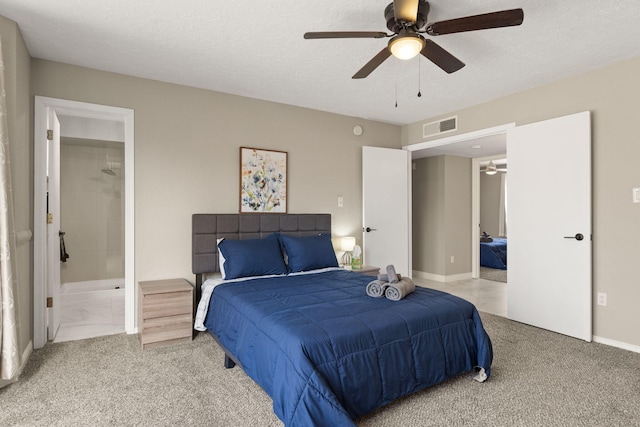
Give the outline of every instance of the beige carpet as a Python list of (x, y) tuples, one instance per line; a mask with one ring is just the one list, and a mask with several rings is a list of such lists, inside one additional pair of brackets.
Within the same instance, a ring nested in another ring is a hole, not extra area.
[[(0, 426), (282, 426), (272, 411), (270, 398), (238, 368), (223, 369), (223, 353), (210, 336), (202, 333), (191, 343), (141, 352), (135, 336), (119, 335), (49, 345), (33, 353), (19, 382), (0, 390)], [(588, 343), (483, 313), (482, 318), (493, 342), (495, 355), (492, 376), (485, 384), (476, 383), (466, 374), (396, 401), (356, 422), (361, 426), (630, 426), (640, 425), (640, 354), (594, 343)]]

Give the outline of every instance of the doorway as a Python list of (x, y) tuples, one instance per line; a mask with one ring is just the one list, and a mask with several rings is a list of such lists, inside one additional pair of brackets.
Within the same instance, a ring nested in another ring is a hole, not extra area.
[[(99, 140), (81, 137), (74, 123), (79, 122), (92, 128), (92, 122), (59, 115), (60, 123), (60, 228), (61, 232), (60, 241), (64, 250), (60, 266), (60, 325), (55, 335), (54, 342), (69, 341), (124, 332), (125, 300), (124, 200), (126, 179), (124, 168), (124, 141)], [(122, 127), (120, 123), (112, 137), (102, 132), (105, 137), (120, 139)]]
[[(479, 247), (481, 231), (479, 227), (480, 221), (480, 168), (483, 161), (493, 160), (505, 157), (506, 149), (506, 135), (509, 129), (515, 128), (515, 123), (508, 123), (503, 125), (435, 140), (409, 145), (402, 148), (411, 152), (413, 160), (428, 157), (449, 154), (454, 156), (470, 158), (472, 162), (471, 185), (471, 221), (469, 225), (471, 232), (471, 278), (475, 279), (479, 278), (480, 264), (480, 252)], [(457, 274), (454, 279), (462, 279), (469, 278), (468, 273), (465, 278)], [(447, 281), (446, 277), (442, 278)]]
[[(129, 109), (35, 96), (34, 151), (34, 348), (40, 348), (45, 345), (49, 336), (48, 327), (57, 328), (48, 319), (59, 317), (60, 302), (59, 297), (59, 277), (50, 276), (50, 266), (60, 262), (58, 256), (61, 242), (50, 237), (62, 230), (48, 230), (52, 225), (59, 229), (60, 208), (48, 201), (60, 200), (60, 189), (59, 180), (53, 179), (54, 184), (48, 186), (49, 174), (55, 177), (56, 169), (59, 177), (60, 157), (50, 163), (50, 158), (55, 159), (55, 155), (49, 156), (49, 140), (58, 142), (50, 150), (60, 152), (59, 142), (61, 134), (70, 137), (90, 140), (119, 141), (124, 147), (124, 161), (119, 163), (126, 178), (122, 187), (124, 194), (123, 200), (124, 236), (123, 242), (124, 254), (124, 292), (125, 332), (135, 334), (134, 226), (134, 111)], [(61, 117), (61, 129), (57, 132), (48, 132), (52, 117)], [(114, 171), (114, 164), (108, 165), (106, 160), (104, 170)]]

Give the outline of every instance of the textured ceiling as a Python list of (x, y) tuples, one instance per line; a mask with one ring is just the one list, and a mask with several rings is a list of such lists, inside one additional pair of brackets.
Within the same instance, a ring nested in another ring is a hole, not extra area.
[(565, 0), (559, 1), (519, 0), (431, 0), (430, 22), (519, 7), (524, 9), (525, 18), (522, 26), (434, 37), (436, 42), (466, 63), (466, 67), (450, 76), (424, 58), (402, 61), (390, 58), (366, 79), (353, 81), (350, 77), (386, 45), (387, 39), (303, 40), (305, 31), (386, 31), (383, 10), (391, 0), (278, 0), (213, 2), (209, 0), (0, 0), (0, 14), (17, 22), (32, 56), (55, 61), (218, 91), (396, 124), (412, 123), (614, 63), (640, 56), (640, 8), (638, 0)]

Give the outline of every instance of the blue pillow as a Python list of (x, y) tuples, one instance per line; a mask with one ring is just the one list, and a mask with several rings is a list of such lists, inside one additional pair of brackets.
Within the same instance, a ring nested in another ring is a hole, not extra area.
[(331, 236), (328, 234), (314, 236), (298, 237), (280, 235), (280, 239), (286, 252), (288, 259), (288, 267), (290, 272), (295, 272), (306, 271), (329, 267), (338, 267), (338, 263), (335, 254), (331, 240)]
[(273, 234), (261, 239), (234, 240), (224, 239), (218, 244), (218, 248), (221, 252), (224, 258), (224, 279), (232, 279), (245, 277), (280, 274), (285, 274), (288, 272), (281, 252), (279, 240), (277, 234)]

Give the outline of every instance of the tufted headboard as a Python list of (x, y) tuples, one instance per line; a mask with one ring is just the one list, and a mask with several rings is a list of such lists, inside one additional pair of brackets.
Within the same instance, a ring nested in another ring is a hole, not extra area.
[(236, 239), (249, 239), (262, 238), (276, 232), (288, 235), (303, 236), (322, 234), (331, 234), (331, 214), (192, 214), (192, 271), (196, 276), (196, 293), (199, 292), (203, 274), (219, 272), (217, 245), (217, 239), (221, 238)]

